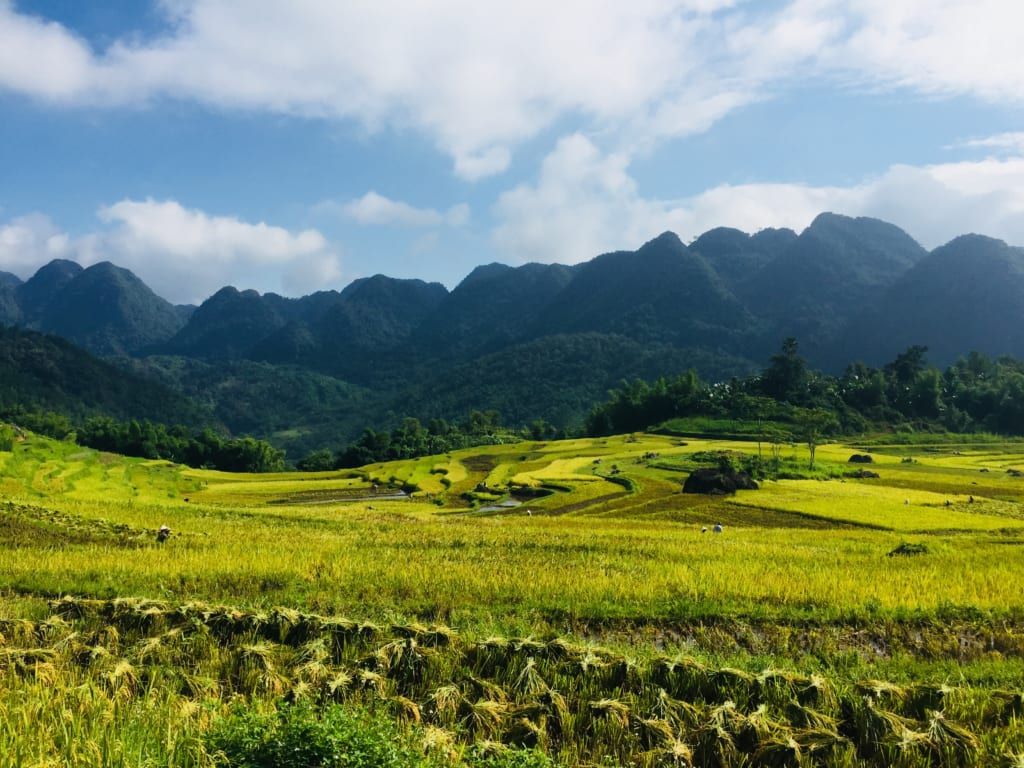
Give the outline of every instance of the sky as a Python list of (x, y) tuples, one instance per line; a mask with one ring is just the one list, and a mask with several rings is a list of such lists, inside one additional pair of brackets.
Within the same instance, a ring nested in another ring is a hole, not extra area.
[(0, 268), (25, 278), (54, 257), (87, 264), (108, 260), (131, 269), (160, 294), (177, 303), (198, 303), (225, 284), (296, 296), (378, 273), (456, 284), (479, 263), (581, 262), (603, 252), (633, 248), (669, 229), (688, 242), (711, 227), (804, 229), (821, 211), (878, 217), (899, 225), (929, 249), (969, 231), (1024, 245), (1024, 6), (1022, 0), (518, 0), (345, 0), (0, 0)]

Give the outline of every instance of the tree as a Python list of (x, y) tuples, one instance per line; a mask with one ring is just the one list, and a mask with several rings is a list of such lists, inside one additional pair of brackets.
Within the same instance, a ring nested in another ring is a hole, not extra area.
[(1001, 398), (995, 411), (992, 415), (992, 423), (1000, 431), (1018, 434), (1024, 433), (1024, 375), (1015, 373), (1007, 376), (1004, 385)]
[(909, 416), (915, 415), (915, 408), (913, 388), (918, 376), (925, 371), (927, 347), (918, 345), (914, 345), (898, 355), (895, 360), (885, 366), (884, 370), (889, 380), (889, 401), (902, 413)]
[(439, 418), (432, 418), (428, 424), (428, 432), (434, 436), (445, 436), (451, 431), (451, 427), (445, 419)]
[(883, 407), (886, 403), (886, 380), (883, 372), (859, 362), (848, 366), (839, 383), (840, 396), (847, 405), (860, 411)]
[(785, 443), (789, 441), (789, 437), (779, 430), (772, 430), (769, 434), (770, 451), (773, 471), (778, 473), (781, 463), (781, 454)]
[(809, 378), (809, 374), (806, 360), (800, 356), (796, 339), (789, 337), (783, 341), (780, 353), (773, 356), (767, 369), (762, 373), (761, 388), (764, 394), (778, 401), (799, 405), (805, 403)]
[(468, 430), (470, 434), (477, 435), (482, 435), (491, 433), (500, 427), (501, 417), (496, 411), (492, 410), (483, 411), (473, 410), (469, 416)]
[(797, 422), (800, 438), (807, 444), (809, 452), (809, 469), (813, 470), (815, 466), (816, 450), (820, 438), (836, 427), (837, 423), (835, 416), (831, 412), (820, 409), (806, 409), (799, 414)]
[(551, 435), (555, 434), (556, 430), (554, 426), (542, 418), (538, 418), (531, 422), (528, 431), (530, 438), (538, 441), (548, 439)]
[(12, 451), (15, 440), (15, 431), (9, 424), (0, 424), (0, 451)]
[(939, 371), (934, 369), (926, 369), (917, 374), (910, 389), (909, 396), (909, 402), (913, 415), (927, 419), (937, 419), (940, 415), (942, 408), (941, 402), (942, 388), (942, 380)]
[(310, 472), (314, 472), (329, 471), (335, 468), (335, 457), (332, 451), (326, 448), (311, 452), (296, 464), (296, 468), (301, 471)]
[(926, 369), (926, 354), (928, 350), (928, 346), (914, 345), (896, 356), (895, 360), (885, 366), (886, 373), (892, 376), (898, 384), (907, 386), (916, 378), (917, 374)]

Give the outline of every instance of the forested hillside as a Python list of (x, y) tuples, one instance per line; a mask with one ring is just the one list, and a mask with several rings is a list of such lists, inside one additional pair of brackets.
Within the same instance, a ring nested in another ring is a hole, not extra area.
[(675, 376), (692, 368), (706, 381), (724, 381), (758, 372), (785, 337), (796, 337), (811, 366), (837, 376), (852, 361), (879, 368), (913, 345), (928, 346), (930, 363), (946, 367), (968, 352), (1024, 357), (1024, 250), (979, 235), (965, 235), (929, 253), (898, 227), (878, 220), (821, 213), (804, 232), (767, 229), (752, 235), (723, 226), (696, 237), (688, 245), (671, 233), (664, 233), (636, 250), (603, 254), (577, 266), (488, 264), (477, 268), (450, 291), (440, 284), (378, 275), (296, 299), (226, 286), (197, 307), (175, 307), (154, 294), (137, 276), (106, 262), (83, 268), (74, 262), (54, 260), (24, 282), (12, 274), (0, 280), (0, 317), (8, 324), (57, 334), (176, 394), (151, 398), (152, 409), (112, 392), (142, 392), (155, 385), (113, 384), (107, 387), (71, 384), (68, 369), (115, 370), (71, 358), (67, 347), (46, 347), (61, 372), (34, 388), (32, 366), (8, 364), (8, 404), (38, 403), (76, 413), (103, 411), (119, 416), (141, 413), (161, 421), (179, 411), (188, 415), (172, 421), (207, 421), (232, 431), (270, 438), (294, 457), (319, 447), (345, 445), (366, 425), (396, 427), (404, 416), (456, 419), (475, 409), (500, 411), (508, 424), (524, 426), (540, 417), (560, 428), (579, 428), (593, 405), (624, 380)]
[(99, 359), (61, 338), (15, 328), (0, 328), (0, 408), (9, 415), (21, 410), (56, 411), (76, 418), (102, 414), (121, 419), (145, 418), (166, 423), (195, 425), (214, 422), (213, 414), (169, 385), (154, 378), (136, 374)]

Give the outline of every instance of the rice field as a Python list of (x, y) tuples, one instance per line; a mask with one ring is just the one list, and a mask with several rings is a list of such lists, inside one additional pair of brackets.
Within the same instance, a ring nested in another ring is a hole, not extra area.
[[(872, 446), (874, 478), (847, 477), (855, 444), (820, 446), (817, 469), (728, 497), (681, 494), (688, 471), (718, 453), (755, 455), (757, 444), (641, 435), (495, 446), (332, 473), (235, 475), (114, 456), (30, 436), (0, 458), (0, 766), (241, 765), (216, 751), (214, 733), (241, 705), (263, 713), (307, 704), (320, 713), (335, 705), (391, 720), (427, 765), (525, 765), (527, 758), (574, 765), (1014, 765), (1024, 753), (1024, 589), (1024, 480), (1019, 445)], [(783, 452), (790, 471), (808, 460), (804, 448), (790, 445)], [(173, 529), (167, 543), (155, 541), (161, 524)]]
[(760, 491), (741, 491), (731, 503), (756, 507), (770, 505), (776, 509), (853, 525), (904, 532), (973, 531), (1013, 531), (1024, 527), (1024, 507), (1016, 503), (966, 494), (942, 494), (930, 491), (857, 482), (837, 493), (834, 484), (810, 480), (786, 480), (766, 483)]

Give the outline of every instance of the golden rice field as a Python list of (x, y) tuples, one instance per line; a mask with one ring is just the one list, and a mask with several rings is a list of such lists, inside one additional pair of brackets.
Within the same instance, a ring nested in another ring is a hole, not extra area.
[[(30, 436), (0, 458), (0, 766), (247, 765), (217, 748), (216, 732), (243, 706), (266, 714), (307, 702), (316, 714), (333, 705), (387, 719), (423, 765), (628, 765), (1024, 765), (1024, 588), (1024, 450), (1018, 445), (872, 446), (874, 479), (847, 477), (855, 444), (819, 446), (813, 473), (802, 445), (783, 449), (784, 477), (730, 497), (681, 494), (687, 473), (717, 452), (757, 454), (757, 444), (645, 435), (494, 446), (334, 473), (237, 475), (124, 458)], [(174, 531), (167, 543), (155, 542), (161, 524)]]

